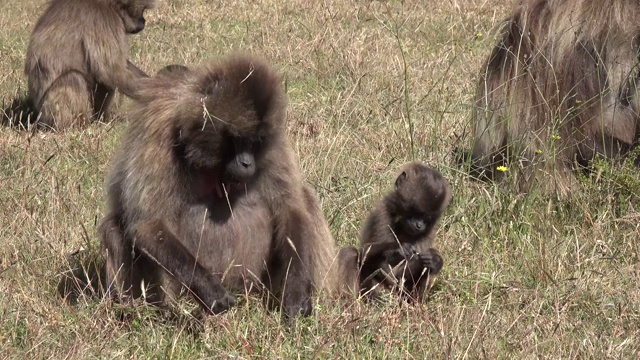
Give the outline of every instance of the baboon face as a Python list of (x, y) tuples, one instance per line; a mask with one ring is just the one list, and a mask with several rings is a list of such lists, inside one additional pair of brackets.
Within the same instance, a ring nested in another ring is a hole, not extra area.
[(413, 164), (405, 169), (396, 179), (395, 190), (387, 200), (386, 206), (393, 217), (394, 226), (395, 230), (413, 237), (424, 235), (431, 230), (440, 216), (443, 208), (449, 203), (449, 191), (445, 180), (438, 172), (423, 165)]
[[(183, 156), (189, 167), (203, 174), (211, 174), (217, 181), (231, 185), (249, 184), (260, 174), (264, 157), (271, 145), (278, 141), (279, 131), (263, 118), (258, 117), (256, 113), (241, 104), (223, 109), (217, 109), (215, 105), (223, 102), (211, 100), (211, 104), (206, 104), (205, 117), (195, 120), (185, 129), (180, 129), (179, 139), (182, 149)], [(227, 106), (231, 99), (225, 101)]]
[(156, 4), (156, 0), (121, 0), (119, 3), (119, 12), (125, 27), (125, 31), (129, 34), (136, 34), (144, 30), (146, 21), (144, 17), (144, 11), (148, 9), (154, 8)]
[(225, 164), (225, 173), (230, 177), (241, 182), (245, 182), (252, 178), (256, 172), (256, 164), (255, 153), (260, 151), (261, 140), (258, 138), (251, 138), (247, 139), (230, 137), (226, 144), (231, 144), (231, 146), (227, 145), (227, 154), (226, 159), (223, 160)]

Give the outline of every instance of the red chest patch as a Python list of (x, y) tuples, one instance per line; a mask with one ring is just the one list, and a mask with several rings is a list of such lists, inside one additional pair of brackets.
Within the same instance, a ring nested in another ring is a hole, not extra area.
[(223, 199), (232, 194), (245, 189), (246, 183), (226, 181), (223, 181), (217, 172), (212, 171), (210, 172), (201, 172), (198, 179), (196, 181), (196, 189), (198, 196), (207, 197), (214, 196), (217, 198)]

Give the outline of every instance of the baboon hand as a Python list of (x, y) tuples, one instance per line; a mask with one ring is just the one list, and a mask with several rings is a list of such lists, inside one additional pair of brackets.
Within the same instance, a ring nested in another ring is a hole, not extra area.
[(293, 291), (288, 293), (285, 297), (284, 304), (284, 314), (287, 320), (289, 321), (293, 320), (296, 316), (301, 315), (306, 317), (311, 315), (313, 306), (312, 301), (309, 295), (302, 292), (297, 292)]
[(401, 248), (400, 250), (403, 257), (408, 260), (409, 259), (413, 256), (417, 254), (417, 252), (414, 244), (410, 243), (403, 243)]
[(415, 246), (410, 243), (402, 243), (401, 246), (392, 250), (387, 253), (386, 258), (387, 262), (391, 265), (394, 266), (398, 264), (402, 261), (412, 259), (410, 258), (416, 254)]
[(418, 254), (418, 258), (426, 269), (428, 269), (431, 275), (435, 275), (439, 273), (443, 266), (443, 259), (435, 249), (430, 249), (423, 253)]
[(234, 296), (225, 290), (221, 297), (215, 300), (209, 305), (208, 309), (211, 313), (215, 314), (219, 314), (227, 311), (228, 309), (236, 304), (236, 300)]

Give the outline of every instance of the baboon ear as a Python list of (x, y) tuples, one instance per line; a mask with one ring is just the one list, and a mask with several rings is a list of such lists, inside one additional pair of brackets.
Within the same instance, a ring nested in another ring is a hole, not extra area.
[(397, 178), (395, 183), (395, 187), (397, 190), (399, 186), (406, 181), (407, 175), (405, 171), (403, 171)]

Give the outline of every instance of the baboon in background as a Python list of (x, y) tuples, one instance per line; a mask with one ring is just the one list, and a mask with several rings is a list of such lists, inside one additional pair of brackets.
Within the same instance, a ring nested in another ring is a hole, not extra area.
[(539, 178), (549, 191), (564, 194), (573, 186), (575, 165), (586, 165), (597, 155), (616, 157), (626, 154), (637, 143), (639, 131), (638, 101), (640, 36), (640, 2), (624, 0), (530, 0), (522, 2), (505, 22), (503, 35), (484, 64), (476, 94), (476, 107), (472, 117), (472, 149), (470, 154), (464, 154), (476, 175), (492, 178), (500, 177), (499, 165), (507, 165), (507, 170), (515, 174), (522, 188), (529, 188), (532, 180)]
[(439, 219), (451, 200), (451, 194), (448, 183), (439, 172), (418, 162), (413, 162), (404, 166), (395, 183), (395, 190), (387, 195), (372, 211), (363, 226), (360, 237), (360, 249), (349, 247), (343, 248), (339, 254), (340, 272), (349, 291), (375, 298), (384, 290), (396, 288), (409, 299), (420, 299), (427, 289), (429, 277), (439, 273), (443, 264), (443, 260), (433, 245)]
[(313, 291), (332, 286), (328, 272), (335, 255), (335, 246), (314, 191), (303, 185), (298, 163), (285, 136), (285, 96), (278, 76), (263, 62), (246, 55), (234, 55), (221, 62), (206, 65), (184, 72), (181, 81), (161, 74), (144, 80), (130, 116), (132, 118), (108, 181), (108, 213), (98, 228), (107, 259), (107, 277), (111, 294), (145, 298), (148, 302), (162, 304), (186, 288), (206, 312), (222, 313), (235, 303), (235, 297), (226, 289), (245, 290), (261, 288), (281, 299), (286, 317), (311, 314)]
[(26, 57), (25, 71), (28, 81), (28, 91), (39, 126), (60, 129), (65, 129), (75, 126), (83, 126), (93, 117), (97, 118), (107, 114), (116, 89), (130, 97), (135, 97), (138, 78), (148, 77), (145, 73), (128, 61), (128, 53), (127, 34), (135, 34), (143, 30), (145, 25), (144, 11), (155, 6), (156, 0), (52, 0), (38, 21), (31, 35)]

